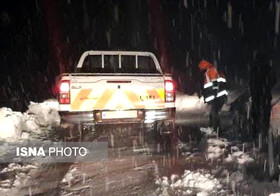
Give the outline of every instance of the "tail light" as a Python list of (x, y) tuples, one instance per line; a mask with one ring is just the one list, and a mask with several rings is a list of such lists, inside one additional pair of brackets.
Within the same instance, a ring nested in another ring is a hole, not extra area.
[(174, 102), (175, 100), (175, 83), (171, 80), (165, 80), (165, 102)]
[(68, 80), (64, 80), (60, 82), (59, 89), (59, 103), (62, 104), (70, 104), (70, 82)]

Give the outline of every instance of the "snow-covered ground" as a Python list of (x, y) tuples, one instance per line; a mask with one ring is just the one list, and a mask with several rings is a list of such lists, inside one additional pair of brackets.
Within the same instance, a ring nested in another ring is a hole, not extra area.
[[(41, 134), (46, 135), (45, 132), (49, 131), (54, 127), (58, 127), (60, 123), (60, 118), (58, 112), (58, 101), (51, 99), (45, 101), (41, 103), (37, 103), (31, 102), (29, 106), (27, 111), (23, 113), (13, 111), (9, 108), (4, 107), (0, 109), (0, 141), (9, 142), (18, 142), (36, 139), (39, 137), (33, 137)], [(33, 169), (35, 169), (39, 166), (34, 163), (22, 164), (11, 163), (0, 171), (0, 176), (10, 176), (9, 178), (0, 181), (0, 194), (8, 194), (12, 188), (21, 186), (24, 182), (29, 176), (29, 172)]]
[(31, 102), (29, 106), (27, 111), (23, 113), (13, 111), (9, 108), (0, 108), (0, 140), (4, 141), (11, 142), (22, 140), (31, 139), (31, 134), (39, 134), (44, 131), (49, 130), (53, 127), (59, 126), (60, 122), (60, 118), (58, 112), (58, 101), (51, 99), (45, 101), (41, 103), (37, 103)]
[(1, 195), (7, 193), (13, 188), (22, 185), (25, 180), (31, 176), (28, 175), (30, 171), (38, 168), (38, 165), (34, 164), (30, 164), (22, 165), (14, 163), (10, 163), (9, 165), (0, 171), (0, 176), (9, 176), (11, 177), (0, 181), (0, 193)]
[(221, 186), (220, 182), (205, 170), (201, 170), (195, 171), (185, 170), (183, 175), (179, 176), (174, 174), (169, 178), (165, 176), (156, 180), (156, 185), (160, 186), (159, 187), (156, 192), (158, 192), (160, 196), (161, 195), (192, 195), (196, 191), (198, 196), (206, 195), (210, 195), (217, 192), (222, 186)]
[[(182, 112), (186, 112), (194, 114), (206, 112), (207, 110), (207, 104), (204, 103), (203, 97), (198, 98), (200, 97), (197, 94), (191, 95), (184, 94), (180, 92), (177, 92), (176, 97), (176, 111)], [(230, 104), (235, 101), (242, 92), (242, 91), (235, 90), (233, 91), (229, 91), (228, 100), (227, 98), (227, 103), (223, 105), (222, 111), (228, 111), (229, 109)]]
[[(182, 175), (174, 174), (167, 176), (158, 177), (155, 182), (157, 186), (156, 195), (195, 195), (199, 196), (216, 195), (233, 195), (238, 184), (246, 184), (246, 180), (244, 175), (243, 169), (248, 165), (255, 162), (255, 158), (249, 150), (245, 148), (245, 145), (237, 145), (228, 139), (219, 137), (219, 134), (215, 132), (210, 128), (205, 128), (201, 127), (200, 130), (204, 135), (204, 144), (205, 148), (202, 152), (202, 156), (209, 165), (218, 164), (220, 169), (201, 168), (192, 170), (186, 169)], [(37, 103), (31, 102), (26, 112), (22, 113), (13, 111), (8, 108), (0, 108), (0, 140), (9, 142), (27, 140), (33, 139), (32, 135), (37, 135), (48, 131), (55, 127), (59, 126), (60, 120), (58, 113), (58, 104), (56, 100), (47, 100), (41, 103)], [(24, 178), (27, 178), (29, 171), (38, 167), (33, 164), (21, 165), (12, 163), (3, 169), (0, 174), (12, 172), (16, 174), (13, 178), (0, 181), (0, 189), (5, 192), (8, 192), (10, 188), (20, 186)], [(176, 103), (179, 111), (204, 113), (206, 109), (204, 102), (196, 96), (191, 96), (178, 94)], [(77, 179), (83, 179), (83, 174), (78, 172), (74, 166), (67, 174), (62, 182), (65, 186), (69, 186)], [(224, 165), (236, 165), (235, 171), (228, 171)], [(188, 145), (180, 144), (179, 148), (183, 150), (188, 149)], [(273, 194), (267, 194), (267, 196), (280, 196), (277, 189)], [(189, 151), (180, 154), (184, 156), (188, 156), (192, 153)], [(225, 191), (230, 186), (230, 193)], [(219, 170), (222, 172), (215, 172)]]
[(8, 140), (12, 141), (16, 140), (20, 138), (22, 132), (23, 118), (23, 114), (19, 112), (15, 112), (8, 108), (3, 107), (3, 108), (0, 109), (0, 139)]
[[(244, 183), (245, 180), (243, 172), (243, 168), (254, 161), (250, 154), (245, 152), (245, 147), (241, 150), (229, 140), (225, 138), (218, 137), (218, 135), (212, 128), (206, 127), (208, 128), (201, 127), (200, 130), (204, 135), (200, 145), (202, 152), (201, 157), (205, 157), (205, 162), (209, 162), (210, 165), (217, 164), (218, 169), (210, 170), (207, 168), (200, 168), (193, 171), (185, 170), (183, 175), (172, 174), (170, 177), (164, 176), (156, 180), (156, 184), (158, 187), (157, 194), (162, 196), (185, 195), (209, 196), (212, 195), (231, 195), (235, 190), (238, 183)], [(229, 171), (222, 166), (227, 164), (236, 165), (237, 171)], [(187, 149), (183, 147), (188, 145), (181, 142), (178, 147), (182, 150)], [(180, 153), (184, 156), (189, 156), (189, 153)], [(230, 191), (228, 191), (228, 186), (233, 186)]]
[(181, 93), (177, 93), (176, 96), (176, 110), (181, 111), (187, 111), (200, 113), (199, 112), (205, 111), (206, 107), (206, 105), (204, 102), (203, 98), (199, 98), (196, 94), (194, 95), (186, 95)]
[[(240, 165), (242, 165), (253, 162), (254, 160), (250, 155), (246, 153), (244, 149), (240, 150), (239, 147), (232, 145), (227, 139), (223, 138), (216, 137), (216, 138), (208, 138), (207, 141), (207, 147), (208, 145), (207, 152), (207, 156), (206, 154), (207, 159), (213, 160), (218, 159), (223, 157), (223, 160), (223, 161), (228, 163), (230, 162), (234, 162)], [(201, 132), (205, 132), (205, 128), (201, 128)], [(208, 128), (208, 130), (211, 129), (212, 128)], [(227, 157), (224, 157), (226, 155), (227, 153)], [(207, 136), (209, 137), (209, 135), (205, 135)]]

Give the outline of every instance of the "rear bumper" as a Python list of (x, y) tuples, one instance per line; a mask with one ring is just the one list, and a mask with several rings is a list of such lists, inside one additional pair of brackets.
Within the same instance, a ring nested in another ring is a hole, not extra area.
[(137, 112), (137, 117), (135, 118), (128, 118), (106, 119), (102, 119), (102, 112), (104, 111), (98, 110), (99, 111), (81, 112), (66, 112), (64, 111), (59, 113), (61, 117), (61, 123), (78, 123), (86, 125), (105, 124), (115, 124), (136, 123), (152, 123), (156, 121), (165, 120), (174, 120), (175, 116), (176, 108), (168, 108), (166, 109), (157, 109), (151, 110), (153, 109), (145, 110), (136, 110)]

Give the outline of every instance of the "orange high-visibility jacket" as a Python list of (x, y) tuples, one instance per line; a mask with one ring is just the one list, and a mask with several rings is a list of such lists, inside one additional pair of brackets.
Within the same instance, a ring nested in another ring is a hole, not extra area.
[(206, 70), (206, 71), (204, 75), (204, 87), (203, 85), (204, 90), (203, 95), (204, 93), (204, 100), (207, 104), (208, 103), (215, 99), (219, 97), (226, 96), (228, 95), (228, 93), (225, 87), (226, 80), (224, 75), (223, 73), (218, 71), (216, 67), (206, 61), (205, 62), (209, 63), (204, 66), (202, 66), (204, 62), (201, 63), (199, 67), (202, 69)]
[(216, 68), (217, 67), (212, 66), (210, 67), (209, 67), (205, 73), (204, 84), (214, 81), (215, 81), (219, 78), (219, 74)]

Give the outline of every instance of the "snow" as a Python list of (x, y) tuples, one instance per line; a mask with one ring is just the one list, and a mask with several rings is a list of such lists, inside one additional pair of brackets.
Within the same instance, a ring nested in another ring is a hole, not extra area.
[(222, 138), (208, 138), (207, 141), (207, 146), (206, 155), (207, 159), (214, 160), (222, 157), (225, 153), (226, 149), (224, 149), (228, 146), (229, 142), (226, 139)]
[(242, 165), (253, 162), (255, 160), (248, 155), (247, 154), (243, 154), (241, 157), (237, 158), (237, 162), (241, 165)]
[(204, 192), (200, 192), (195, 195), (199, 196), (209, 196), (209, 193), (202, 191)]
[(36, 169), (39, 167), (33, 164), (22, 165), (14, 163), (10, 163), (9, 165), (0, 171), (2, 178), (0, 182), (0, 191), (1, 193), (11, 191), (12, 186), (13, 187), (17, 187), (21, 186), (25, 179), (29, 177), (29, 173), (32, 169)]
[(29, 106), (27, 107), (29, 108), (26, 113), (27, 116), (29, 116), (29, 119), (27, 119), (27, 122), (31, 121), (30, 125), (33, 125), (30, 127), (27, 126), (27, 127), (33, 129), (35, 124), (36, 122), (36, 125), (47, 126), (58, 126), (60, 122), (59, 120), (58, 107), (58, 102), (54, 100), (46, 100), (45, 102), (39, 103), (31, 102)]
[(19, 164), (15, 163), (11, 163), (7, 166), (9, 167), (6, 167), (0, 171), (0, 174), (8, 172), (20, 171), (24, 172), (28, 171), (32, 169), (36, 169), (37, 167), (36, 165), (32, 164), (27, 165), (23, 166)]
[(219, 158), (224, 154), (224, 150), (222, 149), (218, 146), (209, 146), (207, 150), (207, 154), (208, 152), (207, 157), (209, 159), (215, 159)]
[(211, 174), (204, 174), (198, 171), (199, 172), (194, 172), (189, 170), (185, 170), (183, 177), (182, 186), (187, 187), (197, 188), (203, 190), (209, 191), (219, 187), (221, 186), (218, 180), (214, 178)]
[(203, 196), (211, 195), (211, 193), (215, 192), (222, 187), (222, 186), (218, 180), (212, 175), (206, 172), (206, 170), (201, 170), (195, 171), (185, 170), (183, 175), (180, 178), (178, 175), (172, 174), (169, 180), (166, 176), (156, 180), (156, 183), (159, 187), (158, 191), (160, 191), (164, 196), (164, 194), (168, 195), (169, 189), (176, 193), (192, 194), (191, 193), (193, 192), (188, 189), (192, 189), (194, 188), (200, 191), (196, 195)]
[(268, 196), (280, 196), (280, 193), (273, 193)]
[(3, 140), (15, 141), (16, 140), (20, 137), (22, 128), (22, 114), (19, 112), (15, 112), (10, 109), (11, 108), (2, 107), (4, 108), (0, 108), (0, 139)]
[[(187, 111), (191, 113), (197, 114), (198, 113), (202, 113), (206, 111), (207, 111), (207, 105), (208, 104), (204, 103), (204, 98), (202, 97), (198, 98), (200, 97), (196, 94), (192, 95), (183, 94), (182, 92), (177, 92), (176, 95), (176, 100), (175, 104), (176, 108), (176, 111), (182, 112), (186, 112)], [(221, 110), (222, 111), (229, 111), (230, 107), (230, 103), (241, 93), (239, 91), (238, 93), (234, 91), (233, 92), (229, 92), (229, 94), (227, 104), (224, 104)]]
[(200, 130), (202, 132), (207, 136), (215, 136), (218, 134), (212, 129), (214, 128), (209, 127), (203, 128), (205, 127), (201, 127)]
[[(240, 149), (236, 146), (231, 146), (231, 144), (227, 139), (218, 137), (214, 138), (213, 131), (211, 128), (200, 128), (201, 131), (205, 133), (205, 137), (207, 138), (207, 144), (206, 155), (207, 159), (213, 160), (217, 159), (222, 158), (224, 154), (228, 154), (226, 158), (223, 159), (223, 161), (228, 163), (233, 162), (237, 163), (239, 165), (244, 165), (253, 162), (254, 160), (250, 155), (244, 152), (239, 150)], [(230, 148), (230, 152), (228, 152), (228, 148)]]
[(243, 155), (244, 153), (242, 151), (239, 151), (235, 152), (231, 155), (234, 157), (239, 157)]
[(179, 177), (179, 176), (175, 174), (172, 174), (170, 180), (171, 178), (171, 183), (173, 183), (180, 178)]
[[(223, 160), (226, 162), (235, 162), (239, 164), (240, 165), (244, 165), (250, 163), (254, 161), (254, 159), (248, 155), (248, 154), (238, 150), (238, 151), (233, 152), (232, 154), (228, 154), (228, 157)], [(235, 150), (237, 148), (236, 146)]]
[(197, 95), (191, 95), (193, 96), (183, 94), (181, 93), (177, 93), (176, 96), (176, 101), (175, 106), (176, 104), (176, 110), (181, 111), (189, 111), (198, 112), (202, 110), (205, 110), (206, 106), (206, 105), (203, 100), (204, 99), (200, 99)]
[(226, 162), (233, 162), (234, 160), (232, 155), (230, 154), (229, 153), (228, 157), (227, 157), (223, 160)]
[(168, 178), (165, 176), (162, 178), (161, 185), (165, 187), (165, 186), (169, 186)]
[(17, 141), (20, 139), (25, 140), (29, 138), (29, 134), (25, 132), (40, 132), (44, 129), (49, 129), (52, 127), (57, 127), (60, 123), (60, 118), (58, 112), (58, 101), (51, 99), (40, 103), (31, 102), (28, 107), (29, 109), (24, 113), (12, 111), (11, 109), (6, 107), (0, 108), (0, 140), (2, 140), (10, 142)]
[(64, 178), (63, 177), (62, 183), (67, 183), (69, 187), (71, 187), (73, 180), (79, 175), (77, 171), (77, 168), (76, 167), (72, 167), (67, 173)]
[(221, 138), (211, 138), (207, 140), (208, 144), (211, 145), (217, 146), (221, 146), (225, 147), (228, 146), (229, 143), (228, 143), (227, 139)]

